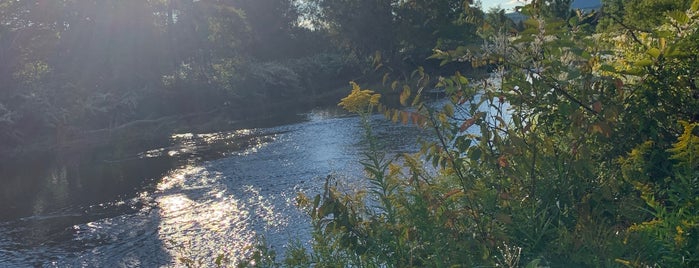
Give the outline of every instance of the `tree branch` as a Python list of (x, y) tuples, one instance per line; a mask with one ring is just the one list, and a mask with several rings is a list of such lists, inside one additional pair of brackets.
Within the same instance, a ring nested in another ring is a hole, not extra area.
[(614, 21), (625, 29), (628, 30), (635, 42), (636, 42), (642, 46), (646, 49), (648, 49), (648, 47), (640, 41), (640, 40), (636, 35), (634, 31), (637, 31), (644, 32), (648, 33), (649, 31), (644, 30), (629, 26), (623, 23), (620, 19), (613, 16), (610, 16)]

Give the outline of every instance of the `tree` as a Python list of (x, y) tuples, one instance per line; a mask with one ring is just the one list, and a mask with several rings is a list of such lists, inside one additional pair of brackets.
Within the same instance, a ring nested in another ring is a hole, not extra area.
[(368, 1), (346, 0), (312, 0), (307, 8), (311, 10), (314, 26), (319, 29), (327, 29), (339, 45), (352, 51), (361, 58), (373, 57), (384, 65), (398, 70), (407, 69), (426, 64), (426, 60), (433, 49), (449, 49), (478, 42), (476, 31), (483, 13), (469, 1), (459, 0), (440, 1), (422, 0), (401, 1), (389, 0)]
[(320, 29), (327, 29), (334, 38), (339, 46), (354, 52), (360, 57), (371, 55), (378, 51), (390, 58), (397, 52), (395, 24), (393, 10), (393, 6), (397, 4), (395, 0), (373, 0), (369, 1), (355, 0), (310, 0), (307, 8), (311, 12), (314, 27)]
[(530, 14), (537, 14), (543, 17), (548, 18), (557, 18), (565, 20), (570, 16), (571, 12), (571, 8), (572, 0), (534, 0), (529, 4), (525, 6), (526, 12)]
[(653, 28), (667, 21), (665, 13), (669, 11), (686, 10), (690, 7), (692, 0), (638, 0), (623, 1), (619, 0), (605, 0), (603, 3), (603, 9), (607, 15), (607, 20), (614, 21), (617, 27), (621, 27), (636, 31), (648, 32)]
[(258, 59), (265, 60), (272, 60), (291, 57), (289, 43), (295, 41), (293, 36), (298, 26), (299, 15), (296, 0), (234, 0), (231, 4), (241, 10), (244, 14), (246, 21), (250, 28), (251, 38), (246, 42), (245, 47), (246, 53)]
[(414, 63), (413, 67), (421, 65), (425, 59), (431, 55), (433, 49), (452, 49), (458, 46), (474, 43), (478, 40), (476, 33), (482, 12), (477, 8), (471, 6), (471, 1), (456, 0), (444, 1), (422, 0), (412, 0), (408, 1), (400, 1), (396, 6), (395, 11), (398, 28), (398, 41), (400, 45), (401, 54), (405, 57), (410, 57)]

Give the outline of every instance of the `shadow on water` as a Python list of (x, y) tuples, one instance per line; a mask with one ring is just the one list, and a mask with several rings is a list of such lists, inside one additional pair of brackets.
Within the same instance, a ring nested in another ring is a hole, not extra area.
[(87, 241), (76, 239), (74, 226), (103, 218), (132, 213), (143, 209), (144, 205), (136, 200), (139, 192), (153, 188), (158, 179), (174, 165), (174, 159), (163, 158), (150, 158), (146, 159), (132, 158), (121, 161), (112, 161), (123, 156), (117, 148), (96, 148), (89, 151), (58, 151), (41, 155), (37, 155), (24, 159), (15, 159), (3, 162), (0, 166), (0, 176), (2, 183), (0, 194), (0, 258), (0, 266), (13, 267), (50, 266), (73, 253), (87, 250), (104, 241), (97, 240)]

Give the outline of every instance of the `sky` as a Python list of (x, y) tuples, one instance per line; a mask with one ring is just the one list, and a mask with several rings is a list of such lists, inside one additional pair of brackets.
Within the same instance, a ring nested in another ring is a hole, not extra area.
[(527, 2), (529, 1), (525, 0), (481, 0), (481, 3), (484, 11), (486, 11), (486, 12), (491, 8), (499, 6), (507, 11), (512, 11), (512, 10), (515, 6), (519, 6), (523, 5)]

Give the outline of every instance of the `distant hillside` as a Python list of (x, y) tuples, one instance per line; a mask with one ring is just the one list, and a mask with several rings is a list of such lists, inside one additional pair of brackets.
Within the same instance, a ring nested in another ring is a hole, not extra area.
[(600, 0), (574, 0), (571, 6), (572, 9), (581, 9), (586, 10), (597, 9), (601, 8), (602, 4)]

